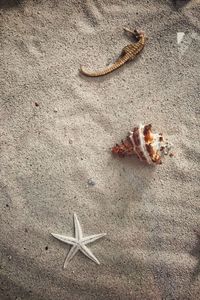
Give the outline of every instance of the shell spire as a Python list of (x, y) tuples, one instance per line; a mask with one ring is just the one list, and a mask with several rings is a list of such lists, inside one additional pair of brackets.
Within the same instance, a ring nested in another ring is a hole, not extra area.
[(171, 146), (167, 140), (164, 140), (162, 133), (152, 133), (152, 124), (145, 125), (141, 124), (138, 126), (134, 127), (127, 137), (124, 141), (122, 139), (121, 144), (116, 144), (112, 149), (112, 153), (117, 154), (120, 156), (128, 156), (136, 154), (139, 159), (148, 163), (149, 164), (162, 164), (162, 160), (161, 160), (163, 156), (168, 154)]

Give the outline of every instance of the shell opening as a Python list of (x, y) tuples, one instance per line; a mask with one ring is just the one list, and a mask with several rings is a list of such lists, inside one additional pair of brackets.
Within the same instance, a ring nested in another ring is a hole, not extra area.
[(162, 162), (161, 158), (165, 155), (168, 155), (171, 148), (171, 144), (166, 140), (164, 140), (162, 133), (153, 133), (152, 130), (152, 124), (144, 125), (141, 124), (140, 126), (134, 128), (129, 137), (133, 145), (135, 153), (136, 153), (140, 160), (144, 160), (150, 164), (152, 163), (161, 164)]

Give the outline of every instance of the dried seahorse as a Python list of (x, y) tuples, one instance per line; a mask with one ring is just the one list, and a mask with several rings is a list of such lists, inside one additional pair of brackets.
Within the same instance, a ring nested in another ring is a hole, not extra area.
[(119, 58), (111, 65), (102, 70), (98, 71), (91, 72), (86, 70), (85, 68), (81, 66), (80, 71), (82, 73), (87, 76), (94, 77), (102, 76), (107, 74), (110, 73), (126, 63), (127, 62), (135, 58), (137, 54), (141, 52), (144, 47), (147, 37), (146, 38), (143, 31), (139, 32), (136, 30), (132, 31), (128, 30), (130, 29), (124, 28), (125, 31), (132, 34), (137, 40), (137, 42), (135, 43), (130, 44), (123, 48), (122, 52)]

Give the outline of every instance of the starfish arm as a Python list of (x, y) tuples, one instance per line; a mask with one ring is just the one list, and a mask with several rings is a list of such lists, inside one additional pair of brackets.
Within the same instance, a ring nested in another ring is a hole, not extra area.
[(93, 242), (96, 241), (96, 240), (101, 238), (106, 235), (106, 233), (103, 233), (99, 234), (88, 236), (84, 238), (81, 239), (81, 243), (83, 243), (85, 245)]
[(89, 248), (82, 244), (80, 248), (80, 251), (90, 259), (95, 262), (95, 263), (100, 264), (100, 262), (98, 260), (93, 254)]
[(63, 242), (71, 245), (75, 245), (76, 244), (76, 240), (72, 237), (69, 237), (57, 234), (51, 233), (55, 238)]
[(76, 214), (74, 212), (74, 219), (75, 233), (75, 237), (77, 240), (81, 240), (82, 236), (82, 230)]
[(77, 252), (78, 252), (79, 248), (77, 245), (73, 245), (75, 246), (72, 246), (65, 260), (64, 264), (64, 268), (66, 268), (68, 263), (69, 263), (72, 258), (74, 257)]

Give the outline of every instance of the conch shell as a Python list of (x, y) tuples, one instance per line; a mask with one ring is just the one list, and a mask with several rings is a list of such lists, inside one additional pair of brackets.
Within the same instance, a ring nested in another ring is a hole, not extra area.
[(163, 156), (168, 154), (171, 148), (171, 144), (166, 140), (164, 140), (162, 133), (152, 133), (152, 124), (146, 125), (140, 124), (139, 126), (135, 127), (130, 132), (126, 139), (121, 141), (121, 144), (116, 144), (112, 149), (112, 153), (117, 154), (120, 156), (124, 156), (136, 154), (138, 158), (142, 161), (146, 162), (149, 164), (163, 164), (161, 159)]

